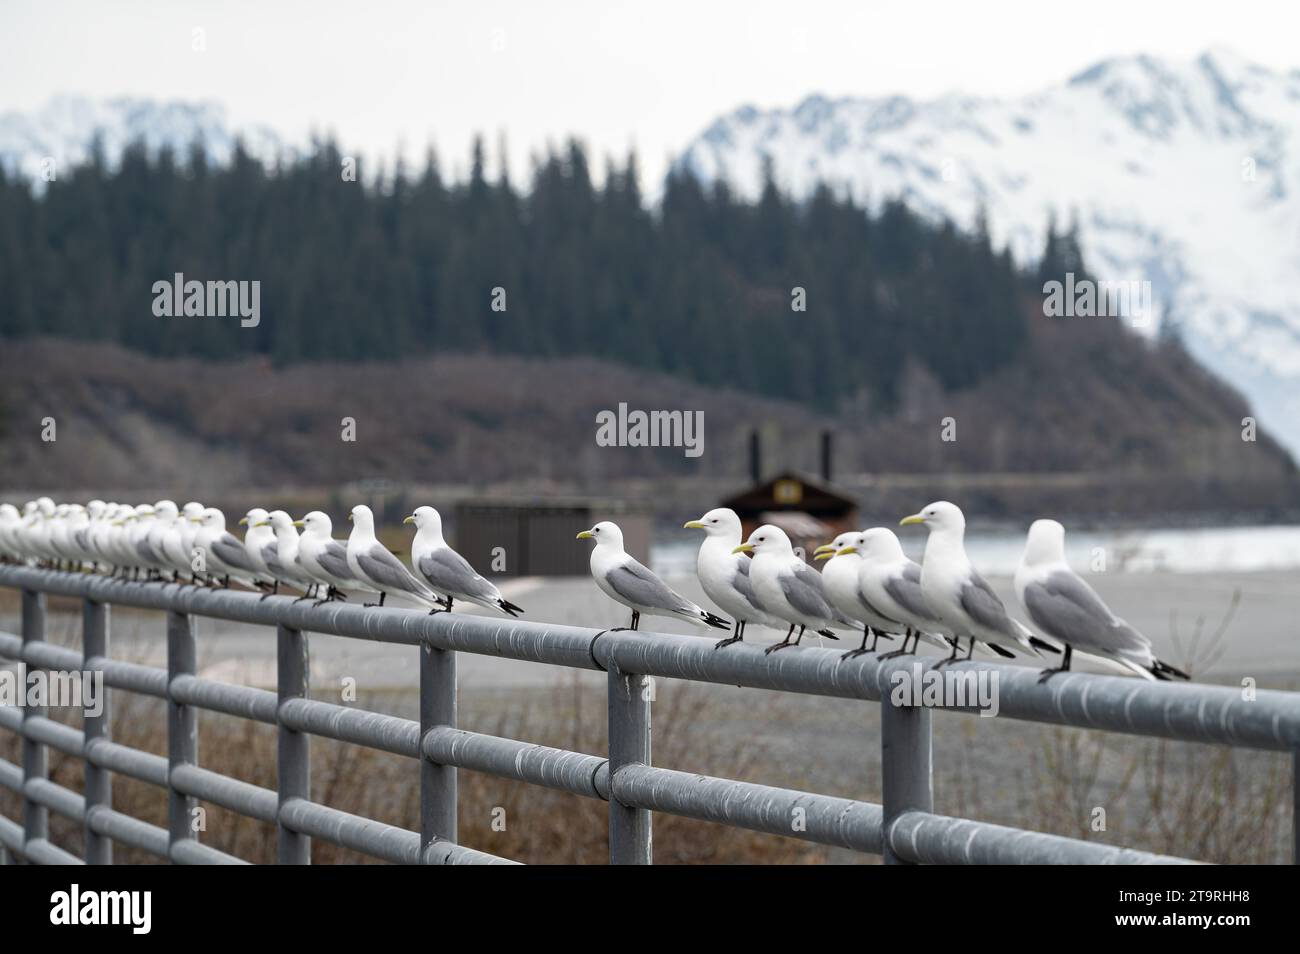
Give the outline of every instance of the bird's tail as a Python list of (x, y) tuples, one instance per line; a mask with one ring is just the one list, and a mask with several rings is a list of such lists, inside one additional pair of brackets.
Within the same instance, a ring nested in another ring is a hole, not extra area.
[(502, 598), (497, 600), (497, 607), (503, 612), (512, 617), (519, 616), (525, 612), (522, 608)]
[(1186, 673), (1156, 658), (1148, 671), (1158, 680), (1169, 681), (1175, 678), (1186, 680), (1190, 680), (1190, 676)]
[(716, 628), (727, 630), (731, 629), (731, 623), (725, 619), (713, 613), (700, 609), (700, 619), (705, 625)]
[(995, 654), (1004, 658), (1015, 658), (1015, 654), (1009, 650), (1002, 647), (995, 643), (980, 642), (981, 647)]
[(838, 636), (828, 629), (822, 629), (817, 631), (817, 635), (826, 638), (834, 640), (838, 640)]
[(1030, 645), (1039, 650), (1053, 653), (1058, 655), (1062, 652), (1059, 647), (1036, 636), (1030, 635), (1029, 638)]

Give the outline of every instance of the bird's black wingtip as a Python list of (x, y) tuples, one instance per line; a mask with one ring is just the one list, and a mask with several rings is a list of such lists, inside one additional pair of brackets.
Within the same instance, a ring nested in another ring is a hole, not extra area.
[(498, 601), (498, 605), (501, 610), (512, 617), (516, 617), (525, 613), (524, 609), (506, 600), (502, 599)]
[(832, 631), (828, 629), (817, 630), (817, 635), (834, 640), (838, 641), (839, 637)]
[(998, 655), (1005, 658), (1015, 658), (1015, 654), (1012, 652), (994, 643), (987, 643), (988, 648)]
[(1039, 650), (1053, 653), (1059, 655), (1061, 651), (1058, 647), (1036, 636), (1029, 636), (1030, 645)]
[(1159, 680), (1170, 681), (1175, 678), (1190, 681), (1190, 675), (1158, 659), (1157, 659), (1149, 671)]
[(703, 621), (708, 625), (715, 628), (730, 630), (731, 626), (730, 622), (716, 615), (705, 611), (702, 617)]

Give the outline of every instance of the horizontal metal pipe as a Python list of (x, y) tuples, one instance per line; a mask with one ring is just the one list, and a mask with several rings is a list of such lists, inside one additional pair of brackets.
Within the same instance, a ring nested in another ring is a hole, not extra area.
[(773, 834), (878, 854), (882, 852), (882, 810), (879, 805), (799, 791), (675, 771), (638, 764), (620, 767), (610, 780), (611, 794), (622, 804)]
[(446, 841), (436, 840), (429, 845), (425, 852), (424, 864), (439, 865), (518, 865), (522, 863), (461, 846)]
[(0, 632), (0, 659), (20, 660), (22, 653), (22, 644), (21, 637), (17, 635), (8, 633)]
[(167, 787), (168, 762), (165, 757), (142, 751), (105, 739), (98, 739), (85, 746), (85, 758), (95, 766), (163, 788)]
[(171, 773), (171, 785), (181, 792), (212, 803), (246, 816), (273, 823), (277, 816), (277, 792), (240, 780), (234, 779), (194, 765), (182, 765), (174, 768)]
[(171, 682), (172, 697), (180, 703), (274, 725), (277, 699), (275, 692), (203, 679), (192, 675), (177, 675)]
[(0, 758), (0, 786), (13, 792), (20, 794), (23, 782), (23, 774), (20, 766)]
[(915, 863), (972, 865), (995, 864), (1057, 864), (1080, 865), (1115, 864), (1195, 864), (1188, 860), (975, 821), (921, 812), (906, 812), (897, 817), (886, 835), (891, 849), (902, 858)]
[(23, 718), (22, 717), (22, 708), (18, 706), (0, 706), (0, 728), (21, 735)]
[(75, 758), (81, 758), (84, 738), (82, 731), (55, 721), (47, 717), (30, 717), (23, 723), (21, 734), (32, 741), (39, 742)]
[(296, 731), (371, 747), (414, 758), (419, 755), (419, 722), (303, 698), (292, 698), (280, 704), (280, 716), (285, 726)]
[(199, 865), (248, 865), (249, 862), (219, 850), (192, 840), (183, 840), (174, 843), (171, 847), (170, 860), (176, 864)]
[(31, 862), (42, 865), (83, 865), (84, 861), (76, 856), (62, 849), (45, 839), (35, 839), (26, 842), (19, 852), (25, 856)]
[(17, 855), (21, 855), (24, 839), (22, 825), (0, 814), (0, 847)]
[(280, 806), (280, 822), (293, 830), (397, 864), (417, 864), (421, 840), (419, 833), (384, 824), (302, 799), (291, 799)]
[(423, 745), (424, 754), (432, 761), (598, 799), (608, 799), (607, 775), (604, 771), (608, 763), (604, 758), (447, 727), (435, 727), (426, 734)]
[(165, 669), (129, 662), (95, 657), (87, 662), (91, 670), (98, 670), (104, 672), (104, 681), (107, 686), (157, 698), (166, 698), (167, 674)]
[(50, 643), (39, 641), (26, 643), (20, 658), (29, 666), (44, 669), (71, 671), (80, 671), (84, 661), (78, 652)]
[(29, 800), (45, 807), (63, 816), (78, 822), (84, 821), (84, 796), (43, 778), (32, 778), (25, 782), (22, 789), (23, 795)]
[(167, 830), (103, 806), (94, 806), (87, 812), (86, 823), (92, 831), (121, 843), (150, 853), (164, 859), (169, 858), (169, 836)]

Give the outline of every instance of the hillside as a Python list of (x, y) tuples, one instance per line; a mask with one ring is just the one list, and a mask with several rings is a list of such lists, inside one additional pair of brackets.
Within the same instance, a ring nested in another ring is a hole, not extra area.
[[(946, 395), (929, 376), (915, 368), (905, 374), (900, 407), (886, 414), (857, 406), (836, 417), (816, 414), (797, 404), (751, 397), (589, 359), (534, 359), (480, 355), (444, 355), (391, 363), (300, 364), (278, 370), (261, 358), (227, 363), (147, 357), (115, 346), (39, 339), (4, 343), (0, 386), (0, 485), (12, 491), (142, 489), (218, 497), (252, 488), (334, 487), (377, 476), (403, 484), (454, 484), (480, 490), (507, 483), (522, 493), (589, 492), (606, 495), (686, 481), (726, 487), (747, 480), (747, 439), (755, 426), (768, 435), (765, 466), (814, 469), (820, 429), (836, 431), (836, 475), (852, 488), (875, 474), (933, 475), (911, 486), (943, 488), (969, 475), (979, 487), (982, 512), (1015, 512), (1031, 491), (1036, 505), (1074, 512), (1128, 515), (1204, 512), (1275, 515), (1300, 509), (1300, 479), (1291, 460), (1266, 435), (1254, 444), (1240, 440), (1244, 403), (1174, 348), (1155, 349), (1114, 328), (1100, 336), (1096, 325), (1039, 322), (1020, 359), (972, 389)], [(704, 412), (704, 454), (692, 460), (679, 448), (599, 447), (595, 442), (596, 414), (621, 402), (633, 409), (695, 409)], [(50, 415), (57, 421), (57, 441), (41, 442), (41, 420)], [(941, 418), (956, 418), (957, 441), (940, 441)], [(341, 440), (343, 417), (356, 420), (356, 441)], [(988, 473), (1024, 476), (985, 480)]]
[[(1295, 251), (1300, 222), (1300, 70), (1277, 71), (1217, 48), (1188, 61), (1137, 55), (1105, 60), (1060, 83), (1014, 99), (978, 98), (955, 93), (930, 100), (896, 96), (831, 98), (815, 94), (788, 108), (741, 107), (717, 119), (685, 148), (677, 166), (706, 182), (724, 180), (740, 195), (754, 200), (763, 191), (766, 169), (795, 197), (809, 197), (827, 182), (869, 205), (896, 198), (933, 222), (951, 221), (969, 229), (983, 216), (997, 245), (1009, 247), (1019, 263), (1031, 264), (1041, 252), (1050, 211), (1062, 222), (1076, 221), (1090, 271), (1103, 281), (1149, 280), (1157, 310), (1172, 321), (1196, 358), (1241, 389), (1260, 416), (1293, 451), (1300, 448), (1300, 302)], [(1144, 330), (1154, 333), (1159, 321), (1146, 320)]]

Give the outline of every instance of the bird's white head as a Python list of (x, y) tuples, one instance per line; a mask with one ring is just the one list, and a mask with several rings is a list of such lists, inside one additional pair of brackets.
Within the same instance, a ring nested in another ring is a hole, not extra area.
[(1062, 524), (1053, 519), (1040, 519), (1034, 521), (1028, 532), (1023, 560), (1026, 565), (1032, 566), (1065, 562), (1064, 536), (1065, 532)]
[(928, 505), (919, 512), (902, 519), (899, 525), (925, 524), (931, 531), (964, 531), (965, 525), (965, 518), (959, 507), (947, 501), (938, 501)]
[(308, 513), (300, 520), (294, 521), (294, 525), (303, 528), (304, 536), (323, 537), (328, 537), (332, 535), (332, 521), (328, 515), (320, 511), (313, 511)]
[(224, 514), (220, 509), (208, 507), (204, 509), (200, 518), (201, 523), (203, 527), (213, 529), (225, 529), (226, 523), (226, 519)]
[(622, 532), (618, 525), (609, 521), (603, 521), (596, 524), (591, 528), (577, 533), (577, 539), (593, 539), (598, 546), (610, 546), (623, 550), (623, 537)]
[(293, 532), (294, 524), (289, 514), (282, 510), (274, 510), (267, 516), (270, 524), (277, 534)]
[(155, 514), (161, 519), (168, 522), (172, 521), (178, 516), (179, 512), (177, 505), (172, 500), (160, 500), (154, 506)]
[(860, 536), (860, 542), (856, 545), (859, 551), (866, 560), (893, 561), (904, 559), (905, 555), (900, 542), (892, 530), (882, 527), (874, 527), (863, 532)]
[(365, 505), (358, 505), (353, 507), (349, 515), (349, 520), (353, 522), (355, 528), (364, 532), (373, 533), (374, 529), (374, 517), (370, 508)]
[(787, 533), (774, 525), (762, 525), (753, 531), (746, 542), (739, 545), (733, 552), (745, 552), (755, 556), (768, 554), (777, 555), (793, 555), (793, 547)]
[(705, 514), (697, 520), (692, 520), (685, 523), (683, 528), (704, 530), (709, 537), (729, 539), (739, 542), (742, 531), (742, 525), (739, 516), (731, 508), (715, 508)]
[(814, 561), (827, 560), (840, 555), (850, 556), (857, 553), (857, 544), (861, 534), (855, 531), (839, 534), (831, 543), (820, 546), (814, 552)]
[(442, 521), (439, 513), (435, 508), (426, 505), (416, 508), (413, 513), (404, 519), (404, 523), (414, 524), (417, 528), (417, 532), (436, 534), (438, 538), (442, 538)]
[(261, 524), (268, 522), (269, 512), (262, 508), (252, 508), (240, 519), (239, 524), (248, 526), (251, 530)]

